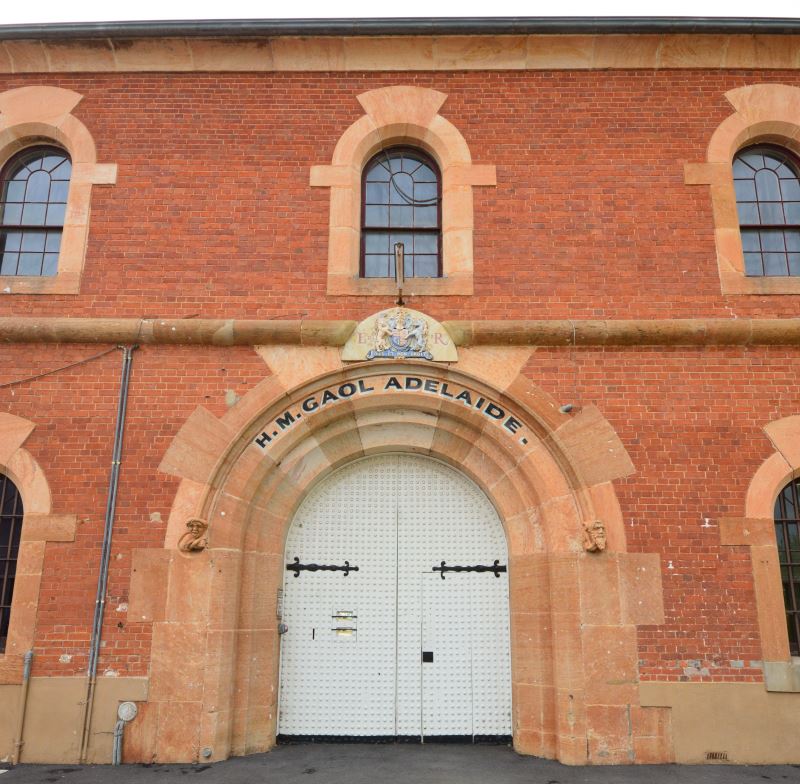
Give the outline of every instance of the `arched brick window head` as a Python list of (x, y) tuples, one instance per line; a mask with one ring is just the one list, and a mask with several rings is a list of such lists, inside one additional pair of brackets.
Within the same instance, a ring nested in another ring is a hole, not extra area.
[(441, 253), (441, 179), (438, 167), (431, 157), (416, 148), (396, 147), (378, 152), (365, 166), (362, 181), (362, 232), (360, 276), (364, 278), (395, 278), (395, 243), (402, 243), (404, 247), (404, 278), (434, 278), (442, 276)]
[(68, 154), (61, 149), (51, 146), (36, 146), (24, 150), (12, 158), (3, 169), (0, 187), (0, 276), (55, 276), (57, 272), (72, 166)]
[(23, 514), (22, 499), (14, 483), (7, 477), (0, 473), (0, 653), (4, 653), (7, 641), (17, 561), (20, 543)]
[(782, 148), (770, 145), (758, 145), (741, 150), (734, 158), (733, 173), (745, 266), (746, 276), (800, 276), (800, 166), (792, 154)]
[(782, 581), (790, 650), (791, 655), (800, 657), (800, 479), (795, 479), (784, 487), (776, 500), (774, 514), (776, 535)]

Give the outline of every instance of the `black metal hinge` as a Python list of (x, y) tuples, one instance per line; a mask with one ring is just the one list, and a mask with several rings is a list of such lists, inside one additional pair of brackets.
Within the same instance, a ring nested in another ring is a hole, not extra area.
[(441, 566), (433, 567), (434, 572), (438, 571), (441, 572), (441, 578), (445, 580), (445, 572), (492, 572), (496, 578), (499, 578), (501, 572), (503, 573), (507, 572), (507, 565), (499, 565), (499, 560), (495, 560), (491, 566), (485, 565), (463, 566), (447, 566), (445, 561), (441, 561)]
[(308, 571), (312, 572), (321, 571), (343, 571), (346, 578), (351, 571), (359, 571), (359, 566), (350, 566), (349, 561), (345, 561), (343, 566), (332, 565), (302, 564), (299, 561), (299, 557), (294, 557), (294, 563), (286, 564), (286, 570), (293, 571), (295, 578), (299, 576), (300, 571)]

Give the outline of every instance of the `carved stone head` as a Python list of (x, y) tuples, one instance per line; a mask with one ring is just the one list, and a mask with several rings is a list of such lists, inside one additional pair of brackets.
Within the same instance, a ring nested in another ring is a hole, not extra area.
[(606, 550), (607, 538), (606, 531), (603, 521), (597, 520), (584, 524), (584, 549), (588, 552), (600, 552)]
[(178, 549), (184, 552), (198, 551), (205, 549), (208, 543), (205, 534), (208, 528), (208, 523), (202, 519), (196, 518), (190, 518), (186, 523), (187, 532), (183, 534), (178, 543)]

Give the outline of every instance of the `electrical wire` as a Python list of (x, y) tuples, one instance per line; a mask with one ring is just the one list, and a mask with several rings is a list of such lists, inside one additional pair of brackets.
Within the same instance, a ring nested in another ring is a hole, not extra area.
[(0, 389), (11, 387), (34, 381), (39, 379), (89, 362), (107, 355), (117, 350), (115, 346), (104, 351), (69, 364), (41, 373), (20, 379), (9, 382), (0, 383)]
[[(77, 361), (45, 372), (8, 382), (0, 383), (0, 389), (7, 388), (23, 384), (79, 366), (100, 358), (109, 354), (121, 347), (115, 346), (104, 351)], [(138, 343), (145, 320), (146, 321), (151, 319), (141, 318), (135, 339), (133, 343)], [(290, 314), (282, 314), (272, 317), (268, 320), (284, 318)], [(307, 316), (307, 312), (301, 312), (300, 318)]]

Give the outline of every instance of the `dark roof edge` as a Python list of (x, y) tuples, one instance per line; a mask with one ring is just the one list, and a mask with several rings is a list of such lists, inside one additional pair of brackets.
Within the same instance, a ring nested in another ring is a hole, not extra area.
[(115, 22), (0, 25), (0, 40), (21, 39), (53, 39), (195, 37), (351, 36), (569, 34), (689, 33), (724, 34), (800, 34), (800, 18), (624, 17), (517, 17), (470, 18), (449, 18), (224, 20)]

